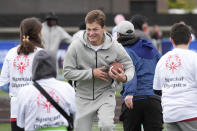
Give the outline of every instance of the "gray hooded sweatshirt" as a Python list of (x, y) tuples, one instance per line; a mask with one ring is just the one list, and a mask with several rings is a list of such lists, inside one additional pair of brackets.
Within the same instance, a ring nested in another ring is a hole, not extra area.
[(122, 45), (112, 38), (110, 34), (105, 32), (104, 35), (104, 43), (103, 43), (101, 48), (97, 51), (93, 50), (90, 45), (89, 41), (87, 39), (86, 32), (84, 32), (80, 37), (72, 42), (67, 51), (64, 60), (63, 70), (65, 79), (69, 80), (73, 80), (76, 81), (76, 96), (86, 99), (91, 99), (93, 100), (100, 96), (102, 93), (108, 90), (115, 92), (116, 89), (112, 86), (113, 80), (111, 79), (107, 82), (104, 81), (99, 79), (94, 78), (93, 73), (93, 69), (98, 68), (103, 66), (108, 67), (111, 63), (115, 61), (119, 62), (123, 65), (125, 70), (125, 74), (127, 77), (127, 81), (129, 81), (133, 78), (134, 72), (134, 66), (132, 61)]

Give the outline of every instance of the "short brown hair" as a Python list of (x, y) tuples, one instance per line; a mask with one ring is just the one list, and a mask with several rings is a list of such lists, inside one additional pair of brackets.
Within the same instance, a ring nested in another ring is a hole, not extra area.
[(106, 18), (104, 13), (102, 12), (104, 11), (98, 10), (93, 10), (91, 11), (87, 14), (85, 18), (85, 22), (86, 24), (89, 23), (97, 22), (101, 27), (104, 27)]
[(34, 50), (36, 46), (39, 47), (43, 48), (43, 47), (40, 36), (39, 37), (39, 33), (41, 33), (42, 25), (39, 19), (34, 17), (30, 18), (27, 18), (23, 20), (22, 21), (20, 25), (20, 44), (18, 49), (17, 52), (20, 56), (20, 54), (28, 55), (30, 53), (34, 52)]
[(186, 24), (178, 23), (177, 23), (173, 25), (170, 33), (170, 37), (174, 40), (175, 45), (186, 44), (188, 44), (189, 40), (191, 36), (191, 32), (189, 28)]

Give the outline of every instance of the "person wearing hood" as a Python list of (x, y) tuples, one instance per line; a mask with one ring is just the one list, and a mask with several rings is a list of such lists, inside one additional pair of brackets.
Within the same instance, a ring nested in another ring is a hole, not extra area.
[[(35, 130), (40, 131), (44, 130), (61, 131), (67, 131), (68, 123), (68, 122), (60, 113), (41, 93), (34, 85), (29, 85), (25, 87), (24, 87), (19, 91), (17, 99), (18, 105), (17, 116), (17, 125), (20, 127), (25, 129), (25, 131), (33, 131)], [(68, 83), (61, 81), (55, 79), (57, 74), (56, 67), (56, 59), (51, 52), (47, 52), (46, 50), (40, 50), (35, 56), (33, 61), (32, 74), (32, 80), (37, 82), (62, 108), (68, 115), (73, 114), (74, 118), (75, 116), (76, 109), (75, 104), (75, 92), (74, 90)]]
[(133, 61), (135, 67), (135, 71), (134, 78), (130, 81), (124, 84), (123, 85), (123, 89), (121, 92), (123, 98), (123, 102), (121, 112), (120, 119), (123, 123), (124, 131), (141, 131), (141, 124), (143, 125), (144, 131), (162, 131), (162, 112), (161, 103), (160, 99), (159, 92), (155, 93), (153, 89), (153, 81), (155, 69), (156, 65), (159, 60), (161, 56), (155, 47), (148, 41), (140, 38), (136, 36), (133, 24), (128, 21), (122, 21), (117, 27), (117, 41), (122, 44), (129, 55)]
[(148, 23), (148, 18), (142, 15), (137, 14), (133, 16), (132, 17), (130, 20), (130, 22), (134, 25), (135, 31), (136, 36), (140, 37), (140, 39), (150, 40), (149, 41), (151, 42), (152, 40), (149, 34)]
[[(77, 109), (75, 125), (75, 131), (92, 131), (92, 126), (94, 117), (97, 113), (98, 119), (98, 125), (101, 131), (113, 131), (114, 125), (114, 120), (113, 122), (114, 115), (115, 105), (116, 107), (115, 95), (116, 89), (113, 85), (113, 81), (123, 82), (124, 83), (132, 79), (134, 72), (134, 67), (132, 61), (127, 53), (124, 49), (121, 44), (114, 40), (110, 34), (105, 31), (105, 14), (100, 10), (92, 10), (86, 15), (85, 19), (86, 27), (86, 31), (81, 36), (71, 43), (65, 56), (63, 70), (65, 79), (76, 81), (76, 105)], [(120, 68), (118, 72), (112, 69), (108, 71), (110, 64), (115, 61), (121, 63), (124, 67), (124, 71)]]

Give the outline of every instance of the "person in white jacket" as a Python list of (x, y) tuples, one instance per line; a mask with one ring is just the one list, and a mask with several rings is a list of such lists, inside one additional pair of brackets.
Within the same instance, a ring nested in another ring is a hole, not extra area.
[(45, 19), (45, 21), (46, 22), (42, 23), (42, 32), (41, 30), (43, 43), (45, 49), (51, 51), (56, 57), (57, 55), (57, 51), (58, 53), (59, 46), (64, 39), (66, 43), (70, 44), (72, 39), (72, 35), (71, 37), (61, 26), (57, 25), (58, 18), (57, 17), (55, 13), (53, 12), (49, 12), (51, 13), (48, 13)]
[[(17, 125), (22, 128), (25, 128), (25, 131), (35, 131), (33, 130), (40, 131), (46, 130), (61, 131), (67, 131), (68, 123), (68, 122), (61, 114), (42, 94), (34, 85), (29, 85), (27, 86), (22, 88), (19, 92), (17, 98), (18, 102), (17, 119)], [(45, 50), (41, 50), (35, 55), (33, 63), (32, 72), (32, 80), (38, 83), (53, 99), (60, 106), (61, 106), (64, 111), (70, 116), (71, 113), (75, 118), (75, 113), (76, 109), (75, 104), (75, 92), (73, 87), (71, 86), (66, 82), (60, 81), (55, 79), (57, 74), (56, 67), (56, 59), (50, 52)]]
[(10, 103), (11, 113), (10, 118), (12, 131), (18, 131), (23, 130), (16, 126), (17, 116), (16, 114), (17, 110), (17, 99), (18, 91), (23, 87), (27, 85), (31, 85), (32, 83), (32, 62), (36, 53), (43, 48), (41, 41), (41, 31), (42, 25), (40, 21), (36, 18), (26, 18), (21, 22), (20, 27), (20, 44), (16, 47), (13, 48), (9, 50), (5, 58), (2, 69), (0, 79), (0, 89), (4, 88), (5, 90), (9, 91), (9, 95), (11, 99)]

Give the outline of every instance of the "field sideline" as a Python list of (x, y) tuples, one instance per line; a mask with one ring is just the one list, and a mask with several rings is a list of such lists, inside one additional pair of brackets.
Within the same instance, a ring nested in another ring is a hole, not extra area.
[[(10, 124), (0, 124), (0, 131), (11, 131), (11, 129)], [(123, 131), (122, 126), (122, 124), (116, 124), (115, 127), (116, 125), (115, 130), (116, 131)], [(97, 124), (94, 124), (93, 129), (93, 131), (99, 131)]]
[[(10, 124), (0, 124), (0, 131), (11, 131), (11, 129)], [(123, 128), (121, 123), (119, 124), (115, 124), (115, 131), (123, 131)], [(92, 131), (99, 131), (97, 124), (94, 124), (93, 129)], [(166, 131), (165, 127), (163, 130), (164, 131)]]

